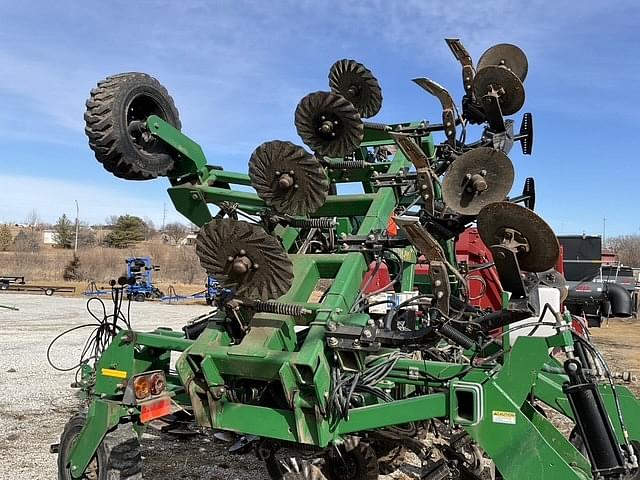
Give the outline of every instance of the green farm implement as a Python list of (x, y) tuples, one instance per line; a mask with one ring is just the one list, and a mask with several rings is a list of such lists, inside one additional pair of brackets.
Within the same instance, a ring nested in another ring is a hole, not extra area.
[[(508, 154), (515, 142), (530, 155), (533, 138), (532, 116), (525, 113), (519, 132), (509, 118), (523, 107), (527, 60), (521, 49), (505, 43), (489, 48), (476, 65), (459, 40), (448, 39), (448, 44), (460, 64), (465, 94), (459, 109), (446, 89), (426, 77), (413, 81), (440, 102), (443, 116), (436, 123), (418, 121), (384, 124), (367, 121), (382, 108), (381, 88), (373, 73), (355, 60), (339, 60), (330, 69), (328, 90), (305, 95), (295, 110), (295, 124), (302, 141), (313, 153), (289, 141), (263, 142), (250, 156), (248, 174), (232, 172), (208, 164), (201, 147), (183, 133), (175, 103), (156, 79), (138, 72), (107, 77), (91, 93), (85, 116), (89, 145), (106, 170), (123, 179), (143, 180), (166, 176), (171, 184), (167, 191), (176, 209), (199, 228), (196, 250), (204, 269), (221, 283), (211, 313), (185, 324), (183, 330), (134, 331), (116, 312), (101, 333), (108, 338), (95, 359), (82, 363), (81, 382), (90, 401), (87, 411), (70, 419), (57, 446), (59, 479), (142, 479), (138, 438), (147, 422), (186, 410), (199, 425), (253, 438), (252, 451), (265, 461), (270, 475), (275, 480), (372, 479), (395, 469), (394, 459), (403, 448), (417, 455), (422, 479), (589, 479), (638, 478), (640, 403), (623, 385), (616, 385), (603, 357), (587, 338), (573, 329), (571, 316), (560, 309), (564, 287), (562, 275), (554, 270), (559, 258), (559, 244), (551, 228), (534, 212), (532, 182), (521, 196), (509, 198), (515, 173)], [(492, 312), (471, 305), (468, 278), (481, 269), (495, 268), (502, 288), (502, 305)], [(454, 247), (459, 235), (474, 223), (493, 258), (483, 266), (457, 263)], [(567, 439), (551, 421), (560, 414), (575, 426)], [(484, 128), (479, 141), (467, 141), (470, 124)], [(338, 193), (338, 185), (351, 184), (349, 194)]]

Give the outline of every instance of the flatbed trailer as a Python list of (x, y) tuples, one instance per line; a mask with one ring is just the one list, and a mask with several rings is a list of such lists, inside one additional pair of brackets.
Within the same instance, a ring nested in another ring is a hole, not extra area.
[(3, 285), (2, 291), (16, 291), (28, 293), (31, 292), (38, 292), (50, 297), (56, 293), (75, 293), (77, 287), (68, 286), (46, 285), (42, 285), (22, 283)]
[(19, 284), (25, 284), (25, 276), (11, 276), (2, 275), (0, 278), (0, 290), (4, 290), (8, 289), (10, 285)]

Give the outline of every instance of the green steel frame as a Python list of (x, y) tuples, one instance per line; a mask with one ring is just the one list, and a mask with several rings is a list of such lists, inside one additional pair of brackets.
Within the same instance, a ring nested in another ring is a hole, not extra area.
[[(365, 326), (369, 315), (351, 312), (371, 260), (365, 253), (290, 255), (295, 273), (293, 286), (279, 301), (303, 305), (314, 313), (302, 319), (284, 315), (258, 314), (251, 320), (251, 329), (240, 344), (234, 344), (222, 325), (225, 313), (221, 311), (196, 340), (186, 340), (181, 333), (162, 328), (149, 333), (122, 331), (95, 365), (96, 382), (87, 422), (70, 455), (72, 476), (79, 479), (106, 433), (123, 421), (139, 422), (139, 408), (122, 405), (122, 380), (101, 374), (104, 368), (125, 371), (129, 377), (149, 370), (169, 370), (171, 352), (178, 352), (177, 373), (166, 377), (175, 403), (191, 409), (200, 425), (285, 441), (325, 447), (346, 435), (409, 422), (440, 418), (463, 427), (494, 461), (503, 478), (520, 480), (530, 478), (591, 479), (590, 464), (533, 405), (534, 398), (569, 418), (573, 415), (562, 389), (566, 376), (545, 373), (545, 366), (556, 364), (549, 352), (551, 348), (572, 346), (572, 338), (563, 333), (547, 338), (523, 337), (506, 351), (501, 365), (473, 367), (460, 364), (400, 359), (386, 379), (394, 385), (433, 387), (432, 392), (387, 403), (374, 402), (351, 410), (347, 419), (330, 419), (327, 413), (333, 353), (326, 348), (327, 323)], [(260, 214), (267, 207), (255, 194), (231, 189), (235, 185), (250, 186), (249, 176), (209, 166), (200, 146), (159, 118), (151, 116), (147, 122), (151, 132), (180, 152), (168, 192), (177, 210), (194, 223), (201, 226), (213, 218), (208, 205), (232, 200), (247, 214)], [(388, 221), (401, 200), (398, 188), (375, 186), (374, 173), (398, 173), (411, 165), (400, 151), (392, 160), (353, 172), (329, 172), (332, 183), (359, 181), (365, 194), (332, 195), (313, 216), (338, 218), (347, 231), (357, 218), (360, 224), (352, 234), (364, 235), (387, 228)], [(278, 408), (232, 402), (224, 389), (230, 382), (242, 379), (280, 384), (286, 403)], [(626, 388), (618, 387), (618, 394), (631, 440), (640, 440), (640, 403)], [(600, 385), (617, 436), (623, 442), (623, 434), (610, 387)], [(362, 148), (394, 144), (387, 132), (366, 129)], [(411, 247), (401, 254), (407, 260), (403, 289), (414, 289), (415, 252)], [(320, 279), (331, 279), (331, 286), (320, 303), (312, 303), (309, 299)], [(277, 230), (285, 249), (291, 249), (299, 231), (289, 227)], [(300, 346), (296, 340), (295, 326), (309, 326), (308, 335)], [(428, 156), (434, 156), (433, 139), (427, 134), (421, 143)], [(455, 260), (452, 243), (445, 246), (448, 257)], [(356, 355), (351, 361), (361, 365), (364, 357)], [(471, 415), (468, 410), (469, 397), (473, 406)]]

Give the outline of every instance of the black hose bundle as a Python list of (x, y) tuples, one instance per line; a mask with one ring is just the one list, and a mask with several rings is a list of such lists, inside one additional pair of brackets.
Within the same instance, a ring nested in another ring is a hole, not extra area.
[[(76, 382), (83, 366), (99, 359), (116, 335), (125, 328), (131, 331), (130, 315), (131, 300), (128, 299), (126, 317), (122, 310), (123, 296), (123, 288), (112, 288), (113, 313), (107, 313), (107, 307), (104, 301), (97, 297), (92, 297), (87, 300), (86, 307), (89, 314), (95, 321), (70, 328), (57, 335), (50, 343), (47, 349), (46, 355), (49, 365), (57, 371), (66, 372), (76, 370)], [(84, 345), (78, 363), (69, 367), (60, 367), (51, 360), (51, 349), (63, 337), (73, 332), (86, 328), (93, 328)], [(90, 306), (97, 302), (101, 310), (94, 312)]]
[[(367, 362), (368, 368), (362, 372), (348, 373), (342, 372), (339, 368), (334, 366), (331, 371), (332, 381), (332, 387), (329, 399), (329, 409), (330, 417), (334, 422), (347, 418), (349, 410), (352, 406), (355, 393), (369, 394), (386, 402), (393, 402), (393, 398), (390, 394), (378, 386), (391, 372), (400, 358), (408, 358), (407, 354), (398, 351), (372, 358)], [(382, 358), (385, 358), (380, 363), (375, 363)]]

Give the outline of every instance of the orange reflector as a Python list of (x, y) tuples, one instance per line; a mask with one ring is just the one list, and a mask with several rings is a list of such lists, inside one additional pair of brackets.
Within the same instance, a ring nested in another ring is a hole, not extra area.
[(171, 401), (169, 397), (164, 397), (158, 399), (149, 401), (142, 404), (141, 411), (140, 419), (142, 423), (146, 423), (153, 420), (171, 414)]
[(398, 234), (398, 227), (392, 217), (389, 217), (387, 229), (388, 235), (392, 237), (396, 237)]

